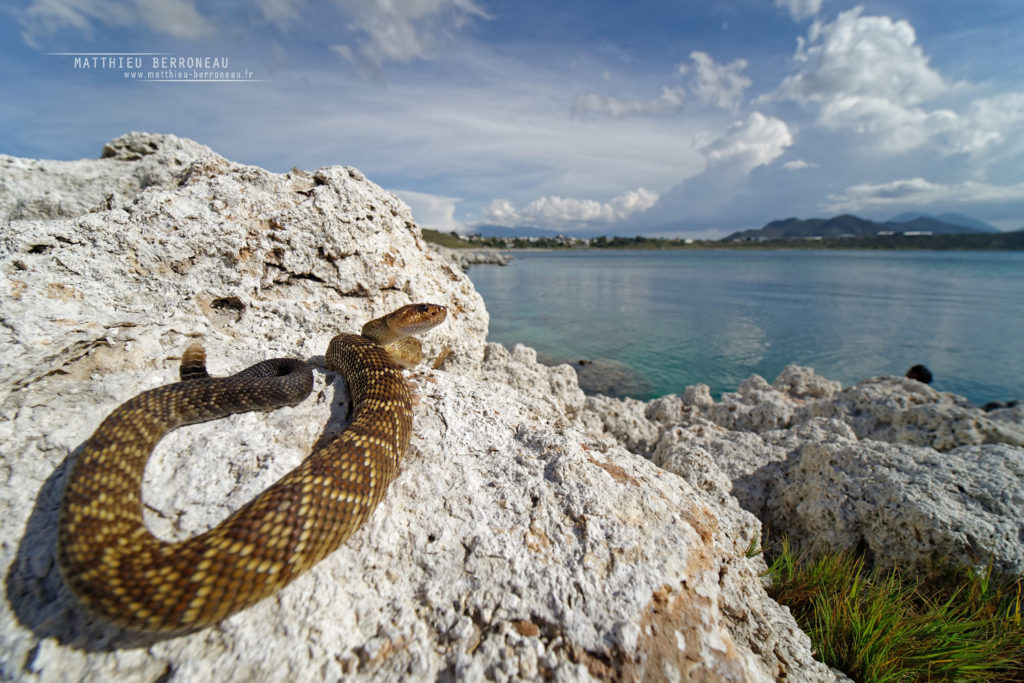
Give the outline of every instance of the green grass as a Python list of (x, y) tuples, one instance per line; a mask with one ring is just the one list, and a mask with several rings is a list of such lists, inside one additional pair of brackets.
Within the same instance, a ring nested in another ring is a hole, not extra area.
[(423, 228), (422, 233), (424, 240), (428, 242), (438, 244), (445, 247), (452, 248), (472, 248), (474, 245), (465, 241), (450, 233), (446, 233), (434, 230)]
[(862, 559), (846, 554), (828, 554), (807, 562), (796, 555), (786, 539), (768, 569), (774, 583), (769, 592), (779, 603), (789, 606), (799, 625), (810, 637), (818, 657), (827, 664), (841, 670), (857, 681), (912, 681), (947, 680), (1024, 681), (1024, 623), (1022, 619), (1022, 593), (1024, 577), (997, 588), (991, 578), (991, 566), (983, 574), (967, 571), (956, 572), (941, 580), (922, 581), (891, 571), (868, 570)]

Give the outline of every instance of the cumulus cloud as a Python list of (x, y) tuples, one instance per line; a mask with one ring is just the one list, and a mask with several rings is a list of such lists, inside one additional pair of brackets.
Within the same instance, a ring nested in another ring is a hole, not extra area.
[(973, 155), (984, 163), (1024, 151), (1024, 93), (1009, 93), (963, 102), (958, 106), (928, 106), (932, 101), (965, 95), (970, 84), (951, 82), (931, 66), (909, 22), (882, 16), (864, 16), (862, 7), (841, 13), (833, 23), (814, 22), (805, 39), (801, 37), (795, 57), (800, 71), (786, 78), (776, 92), (763, 99), (788, 100), (817, 108), (816, 125), (827, 130), (852, 132), (870, 142), (880, 152), (898, 153), (928, 147), (942, 155), (959, 154)]
[(795, 21), (801, 21), (814, 16), (821, 10), (822, 0), (775, 0), (775, 6), (782, 8), (787, 10)]
[(91, 37), (96, 26), (116, 27), (141, 25), (152, 31), (181, 39), (191, 40), (205, 37), (213, 33), (213, 26), (198, 10), (192, 0), (32, 0), (19, 16), (23, 27), (23, 39), (30, 45), (37, 47), (39, 39), (62, 30), (74, 30)]
[[(744, 90), (751, 85), (752, 81), (741, 73), (747, 66), (746, 60), (738, 59), (728, 64), (716, 64), (708, 54), (700, 51), (693, 51), (690, 56), (694, 63), (694, 82), (692, 90), (704, 104), (711, 104), (732, 111), (737, 111), (742, 101)], [(690, 72), (688, 65), (680, 65), (679, 72), (685, 74)]]
[(817, 168), (818, 164), (801, 159), (786, 161), (782, 166), (784, 170), (791, 171), (796, 171), (811, 168)]
[(737, 168), (744, 176), (758, 166), (767, 165), (783, 154), (787, 148), (793, 144), (793, 137), (786, 123), (777, 118), (763, 115), (759, 112), (753, 112), (745, 120), (736, 122), (721, 136), (702, 147), (702, 151), (708, 160), (709, 166), (721, 166), (726, 165)]
[(591, 94), (582, 95), (575, 98), (571, 108), (572, 115), (580, 118), (595, 115), (605, 115), (619, 119), (639, 115), (674, 113), (682, 110), (684, 106), (684, 90), (680, 88), (672, 88), (667, 86), (662, 88), (662, 93), (657, 97), (646, 100), (625, 100), (614, 97)]
[(333, 51), (352, 62), (375, 68), (389, 62), (408, 62), (430, 58), (436, 46), (473, 19), (488, 18), (486, 12), (473, 0), (346, 0), (339, 5), (350, 18), (347, 28), (355, 33), (356, 39), (350, 43), (341, 43), (330, 46)]
[(879, 148), (891, 152), (901, 152), (932, 144), (947, 152), (971, 145), (963, 136), (971, 125), (962, 115), (948, 108), (924, 108), (926, 102), (962, 89), (963, 84), (950, 82), (931, 66), (909, 22), (884, 16), (864, 16), (862, 6), (842, 13), (831, 23), (814, 22), (805, 38), (799, 40), (795, 61), (802, 66), (797, 73), (786, 78), (770, 99), (787, 100), (818, 107), (817, 125), (830, 130), (846, 130), (868, 138)]
[(608, 224), (644, 212), (657, 202), (659, 195), (644, 188), (638, 188), (619, 195), (606, 202), (589, 199), (566, 198), (555, 196), (542, 197), (532, 201), (520, 210), (516, 209), (512, 203), (505, 199), (493, 199), (481, 212), (481, 222), (509, 226), (541, 226), (557, 228), (577, 228), (587, 224)]
[(493, 224), (511, 226), (516, 224), (518, 220), (518, 213), (513, 203), (507, 199), (495, 198), (482, 209), (481, 216), (483, 222)]
[(1024, 152), (1024, 93), (1005, 93), (993, 97), (977, 99), (971, 103), (965, 115), (959, 117), (947, 143), (951, 151), (973, 154), (984, 152), (991, 154), (989, 161)]
[(921, 47), (916, 44), (916, 34), (909, 22), (882, 16), (863, 16), (863, 6), (839, 14), (834, 22), (828, 24), (814, 23), (806, 40), (801, 39), (795, 59), (807, 65), (803, 71), (785, 79), (779, 89), (779, 97), (803, 103), (813, 102), (825, 104), (838, 100), (856, 98), (884, 100), (906, 106), (916, 105), (948, 90), (950, 85), (930, 64)]
[(409, 206), (416, 221), (423, 227), (445, 232), (465, 232), (466, 228), (463, 224), (455, 219), (454, 215), (459, 199), (445, 196), (406, 190), (391, 190)]
[(918, 177), (874, 184), (869, 183), (850, 186), (841, 193), (829, 195), (828, 209), (838, 212), (843, 212), (894, 206), (925, 206), (935, 204), (947, 205), (977, 203), (995, 203), (1024, 201), (1024, 183), (1001, 185), (978, 181), (969, 181), (950, 184), (934, 183)]

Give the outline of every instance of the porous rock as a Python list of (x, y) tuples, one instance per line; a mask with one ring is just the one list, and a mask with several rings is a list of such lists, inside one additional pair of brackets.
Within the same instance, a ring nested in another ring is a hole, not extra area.
[(1024, 426), (997, 420), (963, 398), (949, 392), (940, 392), (921, 382), (903, 377), (885, 376), (862, 381), (837, 394), (833, 400), (807, 405), (801, 414), (805, 416), (837, 417), (850, 425), (858, 437), (893, 443), (928, 446), (944, 452), (959, 446), (987, 443), (1007, 443), (1024, 447)]
[[(0, 676), (26, 680), (241, 680), (491, 678), (499, 680), (694, 677), (718, 680), (833, 680), (830, 671), (812, 658), (808, 639), (760, 586), (761, 558), (746, 556), (761, 534), (757, 520), (720, 491), (701, 488), (620, 447), (589, 438), (577, 425), (585, 401), (570, 368), (544, 368), (530, 349), (484, 345), (488, 314), (464, 274), (427, 251), (406, 206), (352, 169), (337, 167), (278, 175), (203, 153), (173, 176), (110, 206), (51, 220), (13, 220), (0, 241), (0, 264), (6, 289), (0, 301), (0, 344), (6, 361), (0, 373), (1, 566), (5, 567), (5, 600), (0, 606)], [(174, 380), (179, 353), (194, 338), (205, 340), (213, 374), (225, 374), (272, 355), (307, 357), (317, 368), (312, 396), (295, 407), (240, 415), (175, 431), (160, 443), (147, 468), (143, 490), (146, 524), (163, 539), (184, 538), (214, 525), (302, 460), (319, 437), (345, 427), (349, 399), (343, 381), (323, 369), (321, 355), (332, 335), (415, 299), (448, 305), (449, 321), (424, 337), (428, 364), (410, 374), (417, 399), (413, 442), (401, 473), (375, 514), (338, 551), (274, 596), (208, 630), (172, 637), (145, 636), (114, 629), (76, 604), (54, 563), (56, 515), (70, 461), (104, 414), (137, 392)], [(163, 136), (135, 136), (125, 149), (165, 149), (175, 141)]]
[[(756, 374), (714, 403), (705, 385), (689, 386), (681, 399), (670, 395), (648, 404), (646, 425), (634, 424), (626, 435), (606, 430), (628, 447), (645, 441), (653, 428), (660, 434), (651, 453), (654, 462), (708, 491), (731, 493), (745, 509), (755, 513), (775, 539), (786, 533), (798, 548), (812, 554), (840, 550), (864, 553), (870, 562), (927, 576), (962, 566), (983, 567), (991, 561), (997, 574), (1004, 578), (1024, 574), (1024, 447), (1024, 415), (1011, 409), (985, 414), (960, 397), (903, 377), (870, 378), (846, 389), (806, 368), (788, 366), (771, 385)], [(580, 424), (592, 425), (614, 420), (619, 413), (597, 401), (586, 405), (604, 410), (600, 417), (581, 415)]]
[(858, 549), (876, 566), (896, 567), (919, 576), (929, 576), (964, 566), (985, 567), (991, 560), (996, 577), (1004, 580), (1024, 574), (1024, 450), (1003, 444), (961, 446), (943, 454), (928, 447), (840, 439), (820, 442), (803, 441), (784, 487), (780, 488), (772, 518), (812, 554), (839, 548)]
[(0, 221), (23, 219), (46, 219), (77, 216), (90, 211), (100, 211), (132, 198), (147, 187), (172, 185), (188, 165), (201, 159), (216, 156), (211, 149), (194, 141), (170, 135), (157, 136), (132, 132), (109, 142), (103, 147), (101, 159), (70, 161), (39, 160), (0, 155)]
[(483, 248), (479, 249), (465, 248), (451, 248), (436, 244), (429, 244), (428, 248), (450, 262), (456, 265), (464, 271), (468, 271), (472, 265), (495, 265), (504, 266), (508, 265), (510, 258), (506, 253), (495, 249)]

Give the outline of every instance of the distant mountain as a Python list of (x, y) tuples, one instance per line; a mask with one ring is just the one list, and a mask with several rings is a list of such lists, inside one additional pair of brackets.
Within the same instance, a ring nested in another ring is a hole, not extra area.
[(842, 215), (829, 219), (814, 218), (810, 219), (789, 218), (773, 221), (761, 228), (736, 232), (726, 237), (723, 241), (784, 239), (793, 239), (819, 237), (838, 237), (846, 235), (857, 235), (874, 234), (887, 229), (884, 225), (851, 215)]
[(982, 221), (975, 219), (956, 213), (945, 213), (938, 216), (934, 216), (919, 212), (906, 212), (892, 218), (886, 223), (904, 223), (913, 221), (923, 218), (928, 219), (955, 226), (972, 228), (964, 233), (976, 232), (993, 233), (1000, 231), (992, 226)]
[[(770, 222), (761, 228), (739, 231), (726, 237), (721, 241), (822, 238), (871, 235), (888, 232), (922, 232), (934, 234), (962, 234), (988, 232), (1000, 232), (989, 226), (989, 231), (966, 225), (948, 223), (924, 214), (901, 214), (902, 221), (894, 219), (884, 223), (877, 222), (846, 214), (829, 219), (813, 218), (809, 219), (789, 218)], [(960, 217), (969, 221), (973, 219)]]

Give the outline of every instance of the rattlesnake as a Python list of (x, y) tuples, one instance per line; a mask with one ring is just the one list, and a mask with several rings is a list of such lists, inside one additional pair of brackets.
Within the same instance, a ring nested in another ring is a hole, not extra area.
[(344, 375), (352, 398), (353, 419), (344, 432), (320, 445), (297, 467), (220, 524), (204, 533), (176, 543), (159, 540), (146, 529), (142, 515), (141, 485), (146, 462), (158, 441), (173, 428), (237, 413), (293, 405), (303, 400), (312, 390), (312, 371), (306, 363), (292, 359), (270, 359), (224, 379), (207, 376), (203, 348), (195, 344), (182, 355), (181, 381), (144, 392), (116, 408), (85, 443), (69, 475), (59, 516), (57, 561), (66, 582), (80, 602), (119, 626), (135, 630), (175, 632), (206, 627), (272, 594), (335, 550), (371, 514), (395, 476), (409, 442), (412, 422), (411, 395), (398, 365), (382, 344), (394, 344), (402, 366), (419, 362), (419, 342), (408, 337), (443, 322), (447, 309), (436, 304), (411, 304), (364, 325), (362, 335), (340, 334), (333, 338), (325, 355), (326, 367)]

